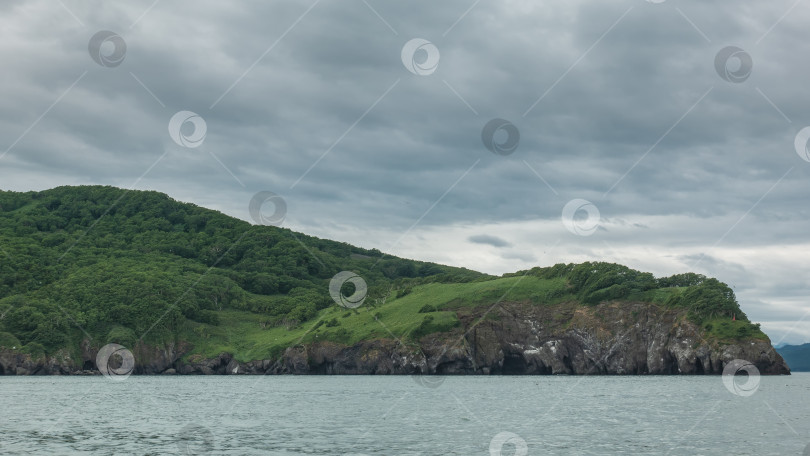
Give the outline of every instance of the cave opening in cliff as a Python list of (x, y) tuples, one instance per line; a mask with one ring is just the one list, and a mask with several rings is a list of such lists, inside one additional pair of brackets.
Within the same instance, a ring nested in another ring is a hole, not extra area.
[(333, 367), (334, 363), (323, 362), (319, 364), (310, 364), (310, 369), (311, 373), (316, 374), (322, 375), (329, 374), (333, 373)]
[(88, 360), (83, 363), (82, 370), (93, 370), (95, 369), (95, 365), (93, 361), (89, 360)]
[(699, 358), (696, 358), (695, 369), (695, 374), (704, 375), (705, 371), (704, 366), (702, 362)]
[(2, 364), (0, 364), (0, 376), (5, 375), (5, 370)]
[(526, 374), (527, 364), (525, 360), (522, 356), (518, 355), (507, 355), (504, 359), (503, 363), (502, 374), (505, 375), (522, 375)]

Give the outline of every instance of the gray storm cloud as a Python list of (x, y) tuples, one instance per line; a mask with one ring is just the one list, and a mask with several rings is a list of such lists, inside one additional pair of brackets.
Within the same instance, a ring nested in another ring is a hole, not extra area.
[[(810, 325), (788, 330), (782, 322), (801, 317), (808, 288), (793, 277), (806, 267), (809, 163), (794, 142), (810, 119), (805, 106), (810, 90), (805, 81), (810, 50), (806, 27), (810, 12), (791, 1), (571, 2), (476, 2), (286, 1), (258, 4), (200, 1), (107, 3), (33, 0), (0, 5), (0, 55), (6, 63), (0, 93), (0, 168), (3, 190), (37, 190), (65, 184), (106, 184), (156, 190), (248, 220), (250, 199), (260, 191), (274, 192), (287, 202), (286, 226), (309, 233), (408, 255), (499, 273), (557, 261), (606, 260), (665, 274), (693, 269), (735, 283), (743, 308), (777, 338), (789, 333), (794, 341), (810, 340)], [(560, 219), (567, 202), (587, 199), (600, 213), (599, 227), (587, 238), (566, 229)], [(195, 114), (205, 126), (204, 138), (189, 125), (170, 135), (170, 120), (183, 110)], [(493, 132), (492, 143), (482, 143), (482, 133), (493, 118), (507, 121), (514, 129)], [(464, 253), (466, 241), (514, 250)], [(403, 62), (403, 48), (413, 39), (419, 40), (410, 63)], [(493, 153), (496, 144), (508, 144), (509, 154)], [(193, 138), (195, 147), (185, 147), (182, 138)]]
[(469, 236), (468, 240), (473, 243), (488, 245), (498, 248), (507, 247), (511, 245), (509, 242), (496, 236), (490, 235), (482, 234), (480, 235)]

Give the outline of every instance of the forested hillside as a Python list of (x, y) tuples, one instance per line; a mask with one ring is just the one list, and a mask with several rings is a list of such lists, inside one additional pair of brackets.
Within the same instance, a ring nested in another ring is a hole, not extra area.
[[(606, 301), (649, 302), (664, 308), (681, 309), (709, 335), (720, 340), (766, 337), (743, 314), (730, 288), (714, 279), (691, 273), (662, 278), (610, 263), (563, 264), (493, 277), (470, 270), (393, 257), (342, 243), (320, 239), (272, 226), (258, 226), (151, 191), (127, 191), (111, 187), (83, 186), (22, 193), (0, 191), (0, 346), (37, 356), (49, 355), (61, 349), (76, 353), (83, 342), (98, 346), (111, 341), (130, 347), (140, 344), (187, 343), (193, 347), (190, 353), (209, 357), (226, 351), (241, 359), (261, 359), (294, 344), (325, 340), (346, 344), (379, 338), (398, 338), (406, 343), (432, 333), (449, 331), (459, 326), (459, 309), (489, 306), (501, 300), (548, 306), (570, 303), (590, 307)], [(362, 307), (350, 310), (337, 305), (328, 292), (329, 280), (340, 271), (353, 271), (368, 283), (368, 294)]]
[(28, 350), (49, 352), (89, 335), (100, 339), (117, 338), (131, 343), (145, 336), (146, 341), (171, 337), (189, 321), (219, 325), (218, 311), (229, 310), (246, 311), (262, 315), (266, 326), (295, 326), (313, 318), (319, 310), (334, 304), (325, 288), (330, 278), (343, 269), (361, 274), (369, 286), (368, 300), (379, 299), (400, 279), (426, 277), (428, 281), (463, 282), (481, 278), (485, 275), (468, 270), (397, 258), (337, 242), (306, 236), (279, 227), (253, 225), (208, 209), (175, 201), (164, 194), (150, 191), (130, 191), (109, 187), (84, 187), (61, 187), (41, 192), (0, 192), (0, 327), (8, 340), (12, 334)]

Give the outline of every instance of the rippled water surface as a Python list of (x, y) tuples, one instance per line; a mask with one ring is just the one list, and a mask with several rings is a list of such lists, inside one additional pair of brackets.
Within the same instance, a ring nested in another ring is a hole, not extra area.
[(0, 377), (0, 454), (94, 454), (361, 455), (543, 455), (547, 454), (800, 455), (810, 441), (810, 374), (797, 374), (787, 377), (762, 377), (758, 391), (747, 397), (732, 394), (718, 377), (449, 377), (440, 382), (420, 382), (411, 377), (315, 376), (130, 377), (118, 382), (102, 377)]

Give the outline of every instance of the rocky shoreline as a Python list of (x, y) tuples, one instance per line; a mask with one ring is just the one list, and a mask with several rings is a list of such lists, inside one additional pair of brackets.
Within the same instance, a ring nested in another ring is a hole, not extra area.
[[(287, 374), (310, 375), (546, 375), (719, 375), (732, 360), (740, 359), (750, 362), (764, 375), (790, 374), (790, 369), (768, 340), (748, 339), (727, 343), (704, 338), (704, 331), (679, 312), (663, 309), (651, 303), (610, 302), (591, 307), (573, 305), (548, 307), (519, 303), (501, 303), (489, 312), (485, 309), (461, 309), (456, 312), (462, 325), (450, 332), (429, 335), (416, 342), (405, 344), (389, 339), (368, 340), (352, 345), (323, 342), (286, 348), (278, 358), (241, 362), (228, 352), (210, 359), (191, 354), (193, 347), (187, 343), (167, 344), (160, 347), (139, 345), (132, 351), (135, 362), (133, 374), (150, 375), (280, 375)], [(80, 359), (74, 359), (64, 352), (38, 359), (11, 349), (0, 349), (0, 375), (99, 375), (94, 362), (99, 349), (85, 341)]]

